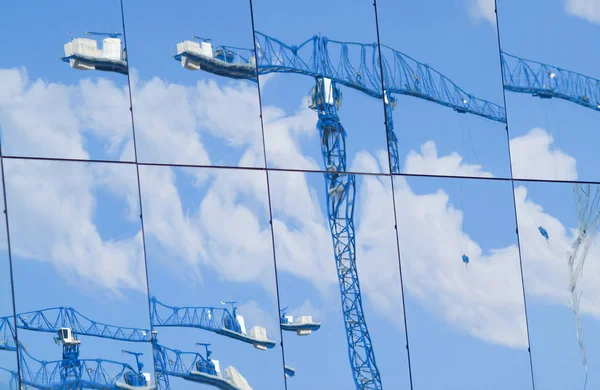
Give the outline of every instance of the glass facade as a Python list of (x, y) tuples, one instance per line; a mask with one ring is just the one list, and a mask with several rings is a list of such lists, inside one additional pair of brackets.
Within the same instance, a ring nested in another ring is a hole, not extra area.
[(150, 390), (219, 388), (228, 390), (275, 389), (462, 389), (573, 389), (600, 386), (598, 355), (600, 252), (596, 237), (600, 216), (600, 183), (594, 170), (598, 154), (594, 152), (600, 115), (599, 51), (593, 49), (600, 22), (600, 9), (590, 0), (541, 1), (425, 0), (418, 2), (383, 0), (307, 0), (299, 2), (240, 0), (218, 2), (113, 0), (95, 3), (67, 0), (58, 5), (43, 1), (0, 3), (0, 162), (2, 218), (0, 222), (0, 389), (109, 389)]

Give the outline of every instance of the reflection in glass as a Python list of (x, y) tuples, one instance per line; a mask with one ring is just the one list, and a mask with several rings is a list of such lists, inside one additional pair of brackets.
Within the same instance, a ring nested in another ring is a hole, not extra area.
[[(589, 12), (569, 1), (548, 4), (542, 0), (525, 0), (518, 4), (503, 2), (498, 5), (499, 28), (501, 41), (503, 73), (508, 113), (514, 177), (526, 179), (575, 180), (598, 180), (596, 146), (599, 103), (597, 62), (600, 58), (600, 53), (580, 49), (595, 44), (593, 37), (598, 33), (598, 25), (593, 18), (593, 11)], [(558, 41), (578, 44), (555, 45)], [(530, 19), (531, 12), (535, 12), (538, 17)]]
[[(46, 2), (6, 4), (0, 16), (0, 34), (8, 39), (3, 40), (3, 50), (11, 54), (0, 58), (0, 85), (4, 86), (0, 95), (0, 128), (4, 155), (61, 158), (115, 160), (133, 160), (132, 135), (126, 56), (122, 33), (122, 20), (119, 0), (110, 0), (99, 3), (93, 3), (68, 0), (59, 7)], [(61, 20), (49, 27), (48, 20)], [(90, 31), (96, 28), (107, 33)], [(20, 19), (14, 15), (28, 15)]]
[(61, 59), (68, 63), (72, 68), (80, 70), (95, 70), (128, 74), (126, 50), (123, 46), (121, 38), (122, 34), (118, 33), (86, 32), (84, 33), (89, 36), (103, 36), (102, 47), (98, 47), (98, 43), (95, 39), (83, 38), (75, 38), (64, 45), (65, 56)]
[(129, 385), (137, 389), (152, 389), (154, 385), (150, 327), (138, 205), (135, 167), (128, 164), (92, 164), (11, 159), (4, 161), (5, 167), (11, 238), (22, 381), (30, 387), (62, 387), (77, 388), (85, 384), (102, 388)]
[(284, 388), (273, 258), (265, 172), (247, 170), (142, 166), (140, 172), (146, 237), (152, 323), (156, 333), (157, 373), (164, 387), (183, 389), (197, 388), (199, 383), (220, 385), (227, 388)]
[[(293, 376), (287, 380), (288, 389), (299, 389), (316, 385), (318, 389), (367, 387), (372, 388), (402, 388), (408, 386), (408, 369), (403, 322), (403, 312), (389, 177), (341, 175), (335, 179), (351, 183), (342, 191), (331, 191), (328, 185), (323, 189), (323, 174), (308, 174), (285, 172), (270, 172), (270, 182), (279, 284), (279, 295), (282, 307), (281, 322), (284, 338), (286, 364), (295, 370)], [(313, 356), (327, 356), (329, 364), (325, 365)], [(350, 191), (356, 191), (356, 207)], [(364, 357), (365, 346), (371, 355)], [(314, 378), (319, 378), (319, 383), (315, 385)], [(338, 210), (349, 210), (347, 214)]]
[[(132, 0), (124, 3), (129, 51), (129, 64), (131, 72), (133, 105), (139, 161), (149, 162), (221, 166), (264, 167), (261, 127), (257, 84), (251, 78), (255, 73), (252, 32), (249, 1), (195, 3), (185, 0), (149, 3), (142, 0)], [(223, 17), (207, 17), (199, 24), (198, 15), (223, 15)]]
[[(520, 273), (519, 255), (515, 233), (515, 225), (510, 183), (505, 181), (490, 181), (458, 179), (396, 177), (394, 186), (397, 209), (398, 226), (413, 381), (415, 388), (446, 388), (479, 389), (483, 386), (488, 389), (531, 388), (531, 375), (529, 362), (527, 330)], [(432, 376), (430, 372), (443, 372), (444, 376)]]
[[(394, 173), (428, 174), (472, 176), (509, 176), (508, 154), (506, 148), (497, 147), (506, 143), (505, 127), (506, 117), (504, 109), (495, 19), (480, 23), (474, 23), (473, 14), (462, 4), (440, 0), (427, 0), (408, 4), (387, 0), (377, 1), (383, 68), (384, 88), (389, 96), (384, 106), (388, 131), (390, 156)], [(402, 23), (396, 22), (401, 15), (412, 15)], [(492, 12), (495, 3), (488, 2)]]
[[(347, 146), (348, 171), (354, 171), (360, 167), (370, 172), (389, 172), (389, 164), (378, 166), (363, 166), (357, 162), (367, 152), (374, 155), (386, 150), (386, 135), (382, 123), (382, 98), (380, 69), (374, 13), (372, 4), (365, 2), (355, 4), (351, 7), (337, 7), (335, 3), (312, 0), (291, 4), (268, 0), (253, 1), (256, 31), (255, 35), (257, 62), (260, 80), (267, 158), (269, 166), (279, 168), (309, 169), (323, 171), (329, 168), (320, 164), (321, 157), (315, 143), (317, 136), (315, 124), (320, 118), (310, 110), (314, 110), (315, 84), (324, 84), (325, 89), (337, 95), (327, 97), (328, 101), (333, 99), (345, 129), (344, 138), (348, 133)], [(292, 28), (278, 21), (290, 19), (297, 21)], [(343, 23), (332, 23), (333, 20), (343, 20)]]
[(531, 341), (536, 385), (552, 388), (567, 387), (584, 387), (587, 380), (588, 389), (599, 384), (596, 374), (599, 364), (595, 357), (598, 337), (597, 326), (597, 298), (596, 290), (598, 270), (596, 259), (598, 246), (596, 234), (598, 222), (600, 193), (597, 185), (534, 183), (519, 184), (515, 190), (523, 255), (525, 289), (529, 303)]
[[(17, 346), (15, 332), (13, 309), (13, 300), (7, 239), (5, 214), (0, 220), (0, 298), (0, 338), (0, 389), (19, 390), (18, 382), (16, 346)], [(0, 189), (0, 205), (4, 211), (4, 202), (3, 191)]]

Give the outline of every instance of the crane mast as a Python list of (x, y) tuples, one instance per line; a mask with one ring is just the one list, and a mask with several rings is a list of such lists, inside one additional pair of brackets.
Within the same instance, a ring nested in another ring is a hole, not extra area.
[(342, 308), (346, 332), (349, 357), (355, 384), (360, 389), (382, 389), (381, 380), (376, 363), (373, 349), (362, 306), (362, 301), (356, 264), (356, 249), (354, 219), (355, 185), (355, 175), (344, 174), (347, 169), (346, 146), (346, 134), (337, 112), (341, 99), (341, 92), (331, 80), (324, 78), (317, 78), (313, 93), (313, 100), (310, 108), (316, 111), (318, 115), (317, 125), (321, 138), (321, 150), (325, 167), (327, 171), (325, 175), (328, 218), (333, 243), (335, 260), (341, 295)]

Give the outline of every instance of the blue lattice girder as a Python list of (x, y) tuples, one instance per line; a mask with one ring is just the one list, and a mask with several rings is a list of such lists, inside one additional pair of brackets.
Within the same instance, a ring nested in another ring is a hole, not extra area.
[(180, 62), (185, 56), (199, 63), (202, 70), (230, 78), (256, 80), (257, 74), (282, 73), (294, 73), (319, 78), (328, 78), (340, 85), (355, 89), (375, 98), (383, 98), (381, 75), (383, 74), (384, 89), (391, 95), (397, 94), (411, 96), (430, 101), (451, 108), (460, 113), (469, 113), (495, 121), (506, 122), (505, 112), (503, 107), (469, 94), (440, 72), (392, 48), (382, 45), (381, 53), (383, 68), (380, 72), (379, 48), (376, 43), (364, 43), (336, 41), (317, 35), (296, 46), (290, 46), (277, 39), (256, 31), (257, 63), (254, 63), (254, 50), (222, 46), (214, 48), (214, 52), (230, 53), (217, 59), (187, 50), (174, 56)]
[(317, 111), (319, 120), (317, 124), (321, 137), (321, 149), (324, 162), (327, 171), (325, 175), (327, 210), (341, 295), (342, 310), (347, 339), (349, 358), (355, 383), (358, 389), (382, 389), (381, 380), (363, 310), (359, 279), (356, 263), (356, 250), (354, 220), (355, 176), (343, 173), (347, 170), (345, 139), (346, 135), (337, 113), (336, 104), (330, 101), (336, 100), (338, 92), (334, 82), (330, 84), (333, 93), (325, 90), (323, 79), (317, 79), (315, 90), (315, 100), (311, 108)]
[(20, 329), (25, 329), (33, 331), (55, 333), (61, 328), (71, 328), (74, 333), (81, 335), (132, 342), (150, 342), (152, 337), (149, 329), (145, 329), (110, 325), (98, 322), (90, 319), (71, 307), (56, 307), (17, 314), (17, 327)]
[(526, 93), (543, 98), (556, 98), (566, 100), (571, 102), (596, 111), (600, 111), (600, 80), (575, 72), (563, 69), (559, 67), (535, 61), (529, 60), (502, 52), (502, 64), (504, 84), (505, 89), (513, 92)]
[(275, 341), (254, 338), (242, 332), (242, 330), (235, 315), (225, 308), (194, 306), (176, 307), (167, 305), (152, 297), (151, 300), (151, 317), (153, 326), (158, 327), (187, 327), (200, 329), (209, 331), (250, 344), (261, 347), (270, 349), (275, 346)]

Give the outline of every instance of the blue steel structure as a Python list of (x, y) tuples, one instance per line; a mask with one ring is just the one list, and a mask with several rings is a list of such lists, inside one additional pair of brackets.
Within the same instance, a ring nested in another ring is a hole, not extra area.
[[(255, 50), (225, 46), (212, 47), (208, 45), (196, 48), (184, 41), (178, 45), (176, 59), (185, 67), (192, 70), (202, 70), (229, 78), (257, 81), (258, 75), (273, 73), (295, 73), (312, 77), (316, 80), (311, 108), (317, 112), (319, 120), (317, 126), (321, 135), (321, 150), (326, 170), (327, 206), (340, 288), (350, 361), (355, 384), (359, 389), (382, 389), (381, 380), (363, 311), (356, 262), (354, 222), (355, 176), (346, 174), (346, 135), (336, 110), (341, 106), (341, 92), (338, 85), (349, 87), (384, 101), (392, 173), (399, 173), (399, 160), (396, 137), (393, 129), (392, 110), (395, 104), (395, 95), (407, 95), (427, 100), (453, 109), (457, 112), (474, 114), (493, 121), (506, 122), (504, 107), (471, 96), (446, 77), (429, 66), (421, 63), (402, 53), (383, 45), (336, 41), (316, 35), (300, 44), (291, 46), (259, 32), (255, 32)], [(209, 47), (210, 53), (204, 50)]]
[[(184, 62), (191, 60), (198, 64), (198, 68), (217, 75), (237, 79), (257, 80), (257, 76), (272, 73), (292, 73), (305, 75), (317, 78), (327, 78), (338, 84), (360, 91), (370, 96), (384, 100), (386, 104), (388, 143), (391, 159), (392, 173), (400, 173), (397, 146), (397, 138), (394, 132), (391, 111), (395, 104), (394, 95), (407, 95), (430, 101), (450, 108), (460, 113), (468, 113), (486, 118), (493, 121), (506, 122), (505, 112), (502, 106), (477, 98), (466, 92), (449, 79), (428, 65), (421, 63), (406, 55), (385, 45), (381, 45), (381, 57), (383, 68), (380, 72), (378, 44), (374, 43), (369, 44), (337, 41), (316, 35), (300, 44), (291, 46), (257, 31), (255, 35), (256, 50), (239, 48), (224, 45), (215, 47), (211, 57), (184, 48), (175, 55), (175, 59)], [(383, 75), (384, 92), (381, 87)]]
[(502, 52), (502, 69), (505, 89), (512, 92), (527, 93), (542, 98), (556, 98), (566, 100), (571, 102), (596, 111), (600, 111), (600, 80), (555, 66), (518, 57)]
[[(113, 326), (94, 321), (86, 317), (73, 308), (63, 307), (58, 307), (16, 314), (18, 329), (58, 334), (55, 338), (56, 343), (62, 343), (63, 349), (62, 360), (46, 362), (35, 359), (26, 351), (23, 345), (19, 345), (22, 383), (33, 388), (46, 389), (69, 389), (92, 388), (115, 389), (154, 389), (147, 382), (141, 371), (141, 364), (136, 353), (139, 371), (135, 371), (132, 367), (127, 364), (105, 359), (79, 359), (79, 352), (80, 342), (77, 338), (77, 334), (109, 339), (133, 342), (150, 342), (149, 331), (141, 329)], [(11, 326), (13, 319), (12, 315), (0, 318), (0, 324), (6, 324), (7, 329), (6, 338), (11, 337), (13, 346), (15, 345), (14, 330)], [(117, 380), (124, 380), (120, 384)]]
[[(89, 336), (122, 341), (152, 344), (157, 382), (156, 388), (163, 390), (170, 389), (168, 376), (175, 376), (192, 381), (211, 385), (221, 389), (234, 390), (238, 389), (216, 373), (207, 344), (206, 357), (194, 352), (183, 352), (165, 347), (159, 344), (155, 332), (145, 329), (109, 325), (92, 320), (71, 307), (57, 307), (16, 314), (18, 328), (32, 331), (55, 333), (71, 329), (76, 340), (76, 335)], [(101, 359), (79, 359), (79, 342), (63, 343), (63, 360), (47, 362), (34, 359), (21, 345), (21, 365), (24, 384), (37, 388), (46, 389), (98, 388), (109, 389), (150, 389), (141, 373), (143, 365), (138, 359), (142, 354), (125, 350), (122, 352), (136, 357), (137, 371), (127, 364)], [(4, 329), (0, 343), (0, 349), (15, 351), (13, 320), (12, 316), (0, 317), (0, 330)], [(204, 327), (203, 329), (219, 333), (222, 329), (216, 326), (214, 328)], [(185, 357), (195, 356), (191, 363), (186, 363)], [(236, 318), (230, 314), (221, 318)], [(106, 366), (112, 367), (110, 373), (106, 371)], [(116, 382), (121, 378), (125, 383)], [(220, 333), (230, 337), (230, 333)]]
[(128, 390), (141, 389), (154, 389), (154, 387), (133, 384), (129, 378), (139, 379), (140, 373), (128, 364), (104, 359), (65, 359), (54, 361), (41, 361), (32, 357), (20, 345), (21, 377), (22, 384), (30, 388), (46, 390), (68, 390), (90, 388), (111, 390), (124, 389)]
[(15, 371), (0, 367), (0, 378), (4, 378), (9, 377), (7, 385), (9, 385), (8, 386), (7, 390), (19, 390), (18, 373)]
[(253, 345), (257, 348), (262, 349), (272, 349), (275, 345), (275, 341), (269, 340), (263, 340), (251, 337), (243, 332), (237, 317), (237, 307), (235, 302), (223, 302), (232, 304), (232, 312), (225, 308), (206, 307), (196, 306), (175, 307), (167, 305), (158, 301), (156, 297), (151, 297), (151, 320), (154, 327), (184, 327), (195, 328), (209, 331)]
[(346, 134), (337, 113), (341, 100), (341, 92), (334, 83), (322, 78), (317, 78), (311, 108), (318, 112), (318, 127), (321, 137), (321, 149), (325, 167), (328, 172), (325, 176), (327, 195), (327, 208), (335, 255), (336, 267), (341, 291), (342, 307), (349, 350), (349, 357), (356, 386), (360, 389), (382, 389), (381, 380), (363, 310), (356, 260), (356, 250), (354, 220), (355, 176), (343, 173), (347, 171), (346, 148)]
[(6, 317), (0, 317), (0, 350), (16, 351), (15, 337), (14, 324), (13, 326), (14, 320), (13, 316)]
[(212, 353), (209, 348), (210, 344), (196, 343), (205, 347), (205, 356), (196, 352), (186, 352), (166, 347), (155, 342), (153, 346), (156, 368), (156, 372), (158, 388), (164, 390), (170, 389), (169, 377), (172, 376), (181, 378), (193, 382), (207, 384), (223, 390), (238, 390), (238, 388), (227, 380), (217, 372), (215, 364), (210, 357)]
[[(552, 65), (526, 59), (501, 52), (503, 78), (505, 89), (512, 92), (525, 93), (545, 99), (556, 98), (568, 101), (595, 111), (600, 111), (600, 80)], [(574, 186), (579, 215), (579, 231), (568, 260), (569, 272), (569, 289), (572, 295), (572, 309), (575, 315), (576, 323), (576, 332), (585, 373), (584, 390), (587, 386), (588, 372), (587, 359), (584, 347), (579, 308), (582, 291), (577, 291), (577, 282), (580, 278), (583, 270), (583, 264), (591, 241), (590, 236), (594, 235), (597, 229), (598, 189), (596, 189), (596, 196), (590, 201), (592, 194), (589, 183), (584, 191), (577, 182)], [(539, 225), (538, 231), (549, 242), (549, 234), (545, 228)], [(582, 255), (578, 264), (574, 264), (578, 253), (581, 249)], [(587, 241), (587, 245), (581, 245)]]
[[(123, 341), (134, 342), (147, 342), (151, 341), (151, 330), (135, 328), (115, 326), (102, 323), (92, 320), (70, 307), (55, 307), (51, 308), (21, 313), (16, 315), (17, 321), (17, 328), (34, 331), (55, 333), (61, 328), (71, 328), (75, 334)], [(13, 317), (3, 317), (11, 319)]]

